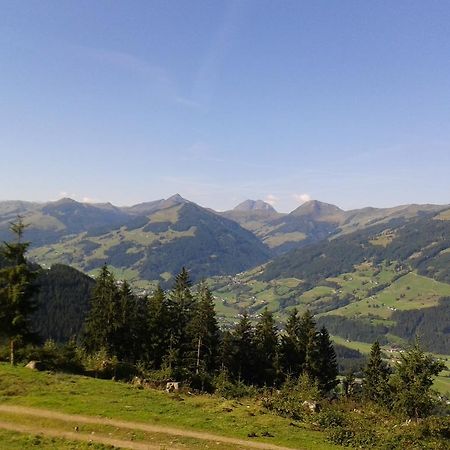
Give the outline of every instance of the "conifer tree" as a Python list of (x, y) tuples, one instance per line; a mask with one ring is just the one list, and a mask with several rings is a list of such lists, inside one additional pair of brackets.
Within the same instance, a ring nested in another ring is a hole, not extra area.
[(221, 338), (219, 351), (220, 365), (219, 370), (228, 374), (232, 374), (233, 372), (234, 355), (235, 349), (233, 335), (231, 331), (225, 330), (222, 335)]
[(195, 371), (197, 374), (201, 372), (213, 372), (216, 367), (218, 353), (219, 331), (216, 316), (214, 302), (212, 294), (205, 282), (201, 282), (197, 290), (195, 308), (193, 317), (189, 327), (189, 332), (193, 337), (193, 346), (195, 350)]
[(114, 275), (109, 270), (105, 263), (96, 279), (96, 284), (94, 288), (89, 312), (86, 319), (84, 342), (88, 351), (95, 352), (104, 349), (111, 356), (115, 354), (115, 332), (118, 327), (118, 322), (119, 296), (119, 292)]
[(318, 347), (318, 334), (316, 328), (316, 324), (311, 313), (308, 309), (301, 317), (300, 324), (300, 337), (299, 335), (300, 348), (304, 349), (305, 358), (303, 366), (303, 371), (306, 372), (311, 379), (316, 379), (317, 377), (319, 356), (318, 355), (319, 350)]
[(301, 329), (301, 319), (298, 311), (295, 307), (290, 314), (286, 323), (285, 333), (281, 336), (280, 351), (280, 361), (281, 367), (285, 375), (297, 378), (301, 373), (305, 360), (305, 348), (301, 341), (302, 336)]
[(148, 365), (154, 369), (160, 369), (163, 361), (169, 349), (170, 329), (169, 311), (165, 294), (160, 285), (159, 285), (147, 301), (146, 323), (147, 327), (145, 338), (145, 358)]
[(326, 328), (323, 326), (317, 335), (317, 360), (314, 365), (315, 367), (315, 377), (317, 380), (319, 388), (322, 393), (327, 393), (339, 384), (337, 378), (338, 372), (338, 366), (335, 351), (328, 332)]
[(10, 229), (17, 239), (14, 242), (4, 243), (0, 251), (4, 260), (5, 267), (0, 270), (0, 334), (4, 335), (9, 341), (10, 355), (10, 361), (13, 366), (15, 363), (15, 348), (18, 341), (25, 339), (29, 339), (33, 337), (30, 320), (30, 314), (38, 307), (33, 300), (33, 295), (37, 289), (33, 283), (36, 277), (36, 273), (32, 270), (26, 260), (25, 255), (30, 243), (22, 241), (25, 226), (21, 217), (19, 216), (16, 222), (11, 223)]
[(269, 385), (273, 385), (277, 377), (278, 359), (278, 333), (272, 313), (265, 308), (256, 326), (255, 333), (255, 339), (256, 358), (257, 362), (256, 366), (257, 372), (257, 382), (261, 385), (265, 384)]
[(113, 313), (113, 324), (114, 322), (112, 341), (113, 352), (117, 356), (119, 360), (134, 363), (140, 356), (141, 350), (140, 346), (141, 340), (139, 333), (141, 321), (138, 315), (138, 300), (133, 293), (129, 284), (127, 281), (123, 281), (117, 293), (118, 299), (115, 305), (117, 309)]
[(380, 345), (378, 341), (375, 341), (372, 346), (368, 362), (364, 371), (363, 392), (365, 398), (378, 403), (387, 405), (390, 397), (389, 384), (389, 380), (390, 370), (386, 363), (383, 363)]
[(231, 367), (232, 375), (239, 380), (248, 383), (253, 383), (256, 377), (255, 370), (256, 366), (255, 362), (256, 354), (256, 350), (254, 340), (254, 329), (250, 321), (247, 313), (245, 312), (233, 331), (232, 335), (233, 339), (233, 350)]
[(188, 368), (195, 366), (195, 361), (193, 357), (194, 352), (192, 347), (193, 337), (190, 333), (190, 324), (193, 318), (195, 309), (195, 299), (192, 295), (190, 288), (191, 284), (189, 275), (187, 270), (183, 267), (180, 273), (176, 276), (173, 288), (169, 294), (168, 304), (171, 326), (171, 334), (169, 340), (169, 350), (167, 359), (167, 363), (174, 371), (177, 376), (185, 376)]

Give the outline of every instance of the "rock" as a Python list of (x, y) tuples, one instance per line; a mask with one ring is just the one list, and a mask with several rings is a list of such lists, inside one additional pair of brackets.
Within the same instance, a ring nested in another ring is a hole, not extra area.
[(309, 409), (310, 412), (314, 413), (319, 411), (319, 406), (317, 402), (313, 401), (309, 401), (305, 400), (302, 404), (302, 406), (308, 409)]
[(44, 365), (39, 361), (31, 360), (25, 367), (32, 370), (40, 371), (44, 370)]
[(167, 382), (166, 387), (166, 391), (167, 393), (178, 392), (179, 390), (179, 382)]

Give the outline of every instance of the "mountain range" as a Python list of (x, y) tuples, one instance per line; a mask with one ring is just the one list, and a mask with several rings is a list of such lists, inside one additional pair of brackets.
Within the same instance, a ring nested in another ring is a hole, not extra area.
[[(127, 207), (118, 207), (111, 204), (85, 204), (67, 198), (42, 204), (18, 201), (0, 202), (0, 240), (10, 240), (9, 223), (20, 214), (28, 225), (25, 237), (31, 241), (30, 258), (44, 267), (41, 277), (45, 286), (41, 294), (41, 332), (63, 341), (81, 325), (87, 306), (88, 291), (92, 286), (92, 279), (59, 264), (66, 264), (92, 276), (105, 262), (121, 278), (130, 279), (135, 287), (147, 288), (157, 282), (167, 288), (184, 265), (189, 269), (194, 282), (206, 277), (214, 295), (218, 316), (223, 325), (234, 322), (239, 314), (248, 311), (251, 317), (256, 317), (267, 307), (283, 321), (293, 308), (313, 311), (320, 325), (328, 327), (336, 343), (365, 352), (376, 338), (386, 347), (406, 343), (419, 334), (424, 345), (436, 353), (450, 355), (450, 205), (405, 205), (392, 208), (367, 208), (345, 211), (336, 206), (314, 200), (307, 202), (288, 214), (280, 213), (263, 201), (246, 200), (231, 211), (219, 212), (198, 205), (177, 195), (167, 198)], [(59, 325), (61, 315), (73, 318), (73, 326)]]
[(176, 194), (169, 198), (142, 203), (128, 207), (118, 207), (108, 203), (82, 203), (66, 198), (53, 202), (39, 203), (19, 201), (0, 201), (0, 239), (5, 240), (9, 238), (8, 223), (20, 214), (28, 225), (26, 236), (32, 243), (31, 256), (36, 262), (49, 266), (56, 263), (70, 264), (90, 274), (106, 262), (127, 278), (137, 280), (151, 280), (166, 283), (185, 265), (190, 268), (194, 280), (204, 277), (235, 274), (252, 268), (285, 253), (328, 239), (337, 237), (377, 225), (382, 227), (395, 219), (406, 220), (440, 212), (450, 208), (446, 205), (408, 205), (385, 209), (367, 208), (349, 211), (344, 211), (336, 206), (313, 200), (303, 204), (289, 214), (279, 213), (269, 204), (260, 200), (246, 200), (230, 211), (218, 212), (200, 206)]

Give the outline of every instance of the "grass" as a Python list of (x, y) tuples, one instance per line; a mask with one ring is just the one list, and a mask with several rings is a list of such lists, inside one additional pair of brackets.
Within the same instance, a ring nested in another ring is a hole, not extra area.
[(47, 438), (41, 435), (16, 433), (10, 431), (0, 430), (0, 450), (19, 450), (36, 448), (48, 450), (103, 450), (110, 449), (113, 447), (92, 443), (73, 442), (58, 438)]
[(437, 305), (440, 298), (446, 296), (450, 296), (450, 285), (411, 272), (398, 279), (381, 291), (368, 298), (366, 297), (358, 301), (341, 308), (332, 311), (327, 314), (340, 315), (349, 317), (373, 315), (383, 319), (389, 319), (395, 309), (400, 310), (408, 310), (434, 306)]
[(140, 390), (128, 384), (72, 375), (35, 372), (19, 367), (13, 368), (5, 364), (0, 364), (0, 403), (44, 408), (69, 413), (115, 418), (203, 431), (228, 436), (246, 439), (249, 433), (261, 434), (266, 430), (275, 436), (269, 439), (271, 443), (297, 448), (324, 450), (338, 448), (326, 442), (323, 434), (309, 429), (299, 424), (299, 428), (290, 426), (291, 421), (268, 413), (254, 400), (233, 401), (210, 395), (169, 395), (164, 392), (150, 389)]
[(307, 237), (305, 233), (301, 232), (293, 232), (289, 233), (276, 233), (265, 238), (263, 242), (271, 248), (277, 247), (287, 242), (298, 242), (303, 240)]

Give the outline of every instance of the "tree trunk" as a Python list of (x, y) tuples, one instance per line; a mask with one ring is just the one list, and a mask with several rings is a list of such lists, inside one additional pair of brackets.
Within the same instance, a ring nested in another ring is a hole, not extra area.
[(196, 370), (196, 374), (199, 374), (200, 359), (201, 349), (201, 338), (199, 335), (198, 342), (197, 353)]
[(10, 361), (11, 365), (15, 365), (15, 357), (14, 359), (15, 353), (15, 343), (14, 339), (10, 339)]

